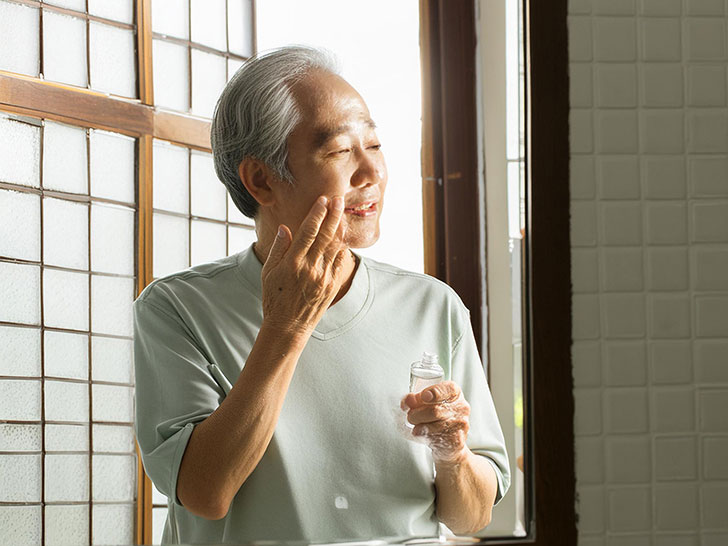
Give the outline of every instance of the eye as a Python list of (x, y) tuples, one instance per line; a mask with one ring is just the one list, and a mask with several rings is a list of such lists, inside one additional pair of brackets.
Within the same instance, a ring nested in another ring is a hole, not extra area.
[(378, 151), (381, 149), (382, 145), (378, 143), (378, 144), (373, 145), (369, 146), (369, 149), (376, 151)]
[(334, 152), (333, 151), (334, 155), (342, 155), (347, 153), (351, 151), (351, 149), (350, 148), (346, 148), (344, 149), (338, 150)]

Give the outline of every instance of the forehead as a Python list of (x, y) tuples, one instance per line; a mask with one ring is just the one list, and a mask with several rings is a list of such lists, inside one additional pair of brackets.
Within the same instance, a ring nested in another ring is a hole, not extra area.
[(293, 91), (302, 118), (297, 129), (304, 129), (313, 133), (329, 132), (334, 129), (349, 127), (355, 128), (359, 125), (363, 128), (373, 126), (368, 108), (359, 93), (347, 82), (339, 76), (321, 71), (314, 71), (294, 86)]

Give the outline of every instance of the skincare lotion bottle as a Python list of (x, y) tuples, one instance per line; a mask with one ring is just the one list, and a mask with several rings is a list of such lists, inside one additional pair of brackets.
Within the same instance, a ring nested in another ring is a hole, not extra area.
[(442, 368), (438, 363), (438, 355), (424, 351), (421, 361), (412, 362), (410, 369), (410, 392), (416, 393), (421, 391), (425, 388), (438, 383), (442, 382), (444, 376), (444, 372)]

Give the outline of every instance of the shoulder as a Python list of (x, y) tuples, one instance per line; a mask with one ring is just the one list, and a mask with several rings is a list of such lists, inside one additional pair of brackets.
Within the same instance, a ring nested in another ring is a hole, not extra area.
[(437, 301), (455, 309), (468, 313), (467, 309), (454, 289), (444, 282), (432, 276), (426, 274), (410, 271), (365, 257), (361, 257), (376, 285), (378, 293), (391, 291), (396, 295), (399, 291), (411, 298), (419, 296), (433, 302)]
[(212, 262), (202, 264), (158, 278), (145, 287), (134, 303), (135, 307), (145, 304), (158, 307), (164, 307), (176, 300), (184, 299), (189, 295), (208, 291), (218, 285), (223, 285), (231, 280), (229, 276), (235, 277), (235, 270), (238, 264), (238, 255), (232, 255)]

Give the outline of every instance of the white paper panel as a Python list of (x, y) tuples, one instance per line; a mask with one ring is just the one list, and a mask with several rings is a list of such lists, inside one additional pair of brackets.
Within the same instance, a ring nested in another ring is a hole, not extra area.
[(88, 297), (88, 274), (44, 269), (43, 298), (44, 323), (47, 326), (78, 330), (88, 330), (88, 310), (89, 306)]
[(85, 0), (44, 0), (44, 3), (50, 4), (62, 7), (81, 12), (85, 12), (85, 7), (86, 3)]
[(40, 455), (28, 454), (21, 455), (0, 455), (0, 490), (0, 502), (39, 502), (41, 495), (41, 462)]
[(93, 505), (92, 521), (93, 545), (116, 545), (133, 544), (134, 518), (134, 505)]
[(99, 333), (132, 336), (132, 304), (134, 296), (134, 279), (108, 277), (92, 275), (92, 332)]
[(63, 454), (48, 454), (45, 458), (45, 501), (60, 502), (84, 501), (88, 500), (89, 468), (88, 454), (75, 454), (71, 455)]
[(154, 484), (152, 484), (152, 500), (153, 504), (167, 504), (168, 500), (167, 496), (160, 492)]
[(0, 262), (0, 300), (3, 304), (0, 308), (0, 321), (40, 325), (40, 268), (36, 266)]
[(153, 530), (152, 534), (153, 544), (161, 544), (162, 537), (167, 516), (167, 510), (166, 506), (165, 508), (153, 508), (152, 513), (153, 526)]
[(0, 113), (0, 142), (12, 142), (14, 146), (0, 146), (0, 181), (34, 187), (40, 187), (40, 127), (12, 120)]
[(97, 381), (108, 381), (124, 383), (134, 383), (134, 376), (132, 355), (133, 351), (133, 342), (129, 340), (92, 336), (92, 380)]
[(226, 228), (224, 224), (219, 224), (198, 220), (193, 220), (191, 228), (192, 237), (191, 256), (193, 266), (199, 264), (216, 260), (221, 258), (227, 255), (226, 248)]
[(239, 68), (243, 65), (243, 62), (232, 58), (228, 58), (227, 63), (227, 81), (230, 81)]
[(47, 452), (70, 451), (89, 451), (89, 431), (88, 424), (74, 425), (63, 425), (45, 424), (45, 446)]
[(136, 97), (136, 72), (134, 38), (134, 31), (115, 27), (91, 21), (89, 28), (90, 36), (90, 65), (91, 87), (96, 90), (127, 97)]
[(0, 248), (0, 256), (36, 261), (40, 261), (40, 196), (28, 193), (5, 190), (0, 190)]
[(89, 13), (100, 17), (129, 24), (133, 23), (133, 0), (88, 0)]
[(45, 120), (43, 134), (43, 188), (59, 191), (81, 194), (88, 194), (87, 136), (86, 129), (52, 122)]
[(226, 51), (226, 25), (225, 0), (191, 0), (191, 41), (206, 45), (221, 51)]
[(93, 454), (92, 495), (94, 501), (133, 501), (135, 496), (136, 474), (136, 457), (123, 455), (99, 455)]
[(41, 425), (35, 425), (5, 424), (0, 424), (0, 451), (40, 451), (42, 446), (41, 437)]
[(153, 45), (154, 98), (157, 105), (171, 109), (185, 112), (189, 110), (189, 62), (188, 47), (155, 39)]
[(225, 187), (216, 175), (211, 154), (191, 151), (191, 215), (222, 220), (226, 220), (226, 200), (227, 192)]
[(43, 15), (43, 73), (46, 80), (66, 83), (83, 87), (87, 87), (87, 76), (86, 21), (82, 19), (44, 10)]
[(234, 226), (228, 226), (228, 255), (234, 254), (246, 249), (257, 240), (256, 234), (254, 230), (246, 228)]
[(253, 41), (252, 37), (253, 23), (253, 15), (252, 0), (228, 0), (228, 33), (229, 51), (245, 57), (251, 56), (253, 52)]
[(245, 225), (254, 226), (254, 220), (242, 214), (233, 201), (228, 192), (227, 196), (228, 206), (227, 210), (228, 212), (228, 222), (240, 223)]
[(88, 422), (88, 411), (89, 407), (88, 396), (88, 384), (47, 380), (44, 387), (45, 405), (45, 415), (47, 420), (54, 421)]
[(91, 208), (91, 267), (94, 272), (102, 272), (129, 275), (134, 275), (134, 244), (135, 228), (134, 223), (135, 215), (134, 210), (122, 207), (111, 205), (93, 204)]
[(134, 433), (131, 426), (93, 425), (93, 452), (134, 453), (135, 449), (134, 438)]
[(0, 5), (0, 69), (37, 77), (39, 73), (39, 15), (37, 9), (2, 1)]
[(152, 0), (152, 26), (153, 32), (180, 38), (187, 39), (189, 32), (189, 16), (188, 0)]
[(189, 210), (189, 150), (155, 139), (153, 147), (153, 208), (187, 214)]
[(46, 546), (61, 546), (89, 544), (89, 505), (53, 505), (46, 507), (45, 514), (45, 534)]
[(88, 204), (50, 198), (43, 198), (43, 236), (44, 240), (43, 253), (43, 259), (45, 264), (84, 270), (88, 269)]
[(81, 379), (88, 379), (88, 348), (89, 344), (88, 335), (51, 331), (45, 331), (45, 341), (44, 345), (45, 361), (45, 376)]
[(93, 421), (123, 422), (127, 423), (132, 422), (134, 417), (133, 410), (133, 388), (129, 387), (93, 384), (92, 388), (93, 404)]
[(114, 133), (96, 130), (90, 130), (90, 160), (91, 182), (91, 195), (134, 204), (135, 162), (135, 144), (134, 139)]
[(157, 278), (185, 269), (189, 266), (189, 234), (188, 219), (156, 213), (153, 213), (153, 276)]
[(201, 116), (211, 118), (217, 101), (226, 83), (226, 61), (224, 57), (192, 49), (191, 55), (192, 65), (192, 113)]
[(40, 364), (40, 330), (33, 328), (25, 328), (5, 326), (0, 326), (0, 346), (2, 350), (0, 354), (0, 375), (7, 375), (32, 377), (39, 377), (41, 369)]
[(15, 546), (37, 546), (41, 541), (41, 506), (0, 506), (0, 527), (3, 531), (3, 539), (6, 544), (12, 544)]
[(40, 420), (41, 414), (41, 390), (40, 381), (36, 380), (0, 380), (0, 420), (17, 420), (21, 421)]

